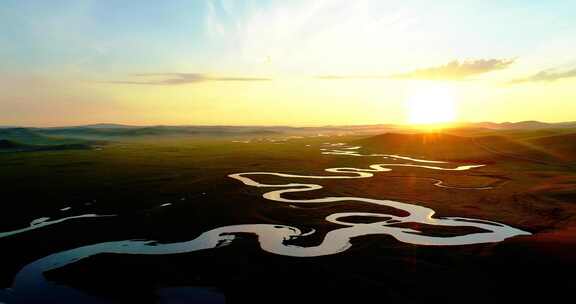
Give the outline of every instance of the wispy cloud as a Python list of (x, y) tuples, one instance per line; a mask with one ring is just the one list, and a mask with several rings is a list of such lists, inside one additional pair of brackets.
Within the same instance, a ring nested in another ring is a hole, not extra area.
[(361, 80), (364, 79), (368, 80), (373, 79), (386, 79), (390, 78), (390, 76), (380, 75), (320, 75), (315, 77), (316, 79), (331, 80), (342, 80), (357, 79)]
[[(320, 73), (350, 73), (350, 68), (361, 73), (369, 73), (382, 67), (390, 68), (381, 58), (383, 51), (393, 58), (403, 52), (403, 47), (416, 50), (416, 40), (420, 44), (425, 43), (425, 38), (416, 37), (414, 32), (419, 23), (418, 14), (400, 5), (396, 7), (385, 1), (313, 0), (301, 1), (251, 1), (213, 0), (207, 2), (203, 28), (208, 39), (208, 45), (218, 46), (220, 58), (215, 64), (226, 70), (230, 66), (245, 68), (250, 71), (272, 72), (278, 75), (291, 75), (296, 72), (305, 75), (314, 75)], [(413, 39), (403, 39), (409, 31)], [(369, 67), (365, 72), (354, 67)]]
[(547, 69), (539, 72), (529, 77), (520, 79), (513, 80), (509, 83), (516, 84), (514, 83), (537, 82), (543, 82), (541, 81), (549, 82), (561, 79), (567, 78), (576, 77), (576, 67), (571, 69)]
[(406, 73), (391, 75), (390, 78), (411, 79), (431, 79), (454, 80), (461, 80), (470, 76), (486, 73), (507, 68), (514, 63), (515, 59), (480, 59), (476, 60), (461, 61), (455, 60), (444, 65), (414, 70)]
[(459, 61), (455, 60), (443, 65), (434, 67), (419, 69), (404, 73), (388, 75), (321, 75), (314, 77), (318, 79), (331, 80), (359, 79), (360, 80), (364, 79), (368, 80), (373, 79), (429, 79), (433, 80), (437, 79), (444, 80), (461, 80), (469, 76), (481, 74), (506, 68), (514, 62), (514, 59), (479, 59), (477, 60)]
[(104, 81), (105, 83), (120, 84), (149, 85), (182, 85), (210, 81), (267, 81), (271, 80), (270, 78), (248, 77), (226, 76), (211, 76), (206, 74), (198, 73), (143, 73), (137, 74), (130, 75), (134, 78), (139, 80)]

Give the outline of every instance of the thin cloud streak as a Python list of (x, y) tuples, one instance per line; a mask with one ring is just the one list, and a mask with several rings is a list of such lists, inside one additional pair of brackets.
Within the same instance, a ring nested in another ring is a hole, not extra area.
[(567, 70), (561, 71), (557, 69), (549, 69), (541, 71), (536, 74), (526, 78), (518, 79), (510, 81), (511, 84), (514, 84), (530, 82), (550, 82), (555, 81), (560, 79), (576, 77), (576, 68)]
[(376, 79), (389, 79), (390, 77), (391, 76), (377, 75), (321, 75), (315, 77), (316, 79), (329, 80), (351, 80), (356, 79), (360, 80), (365, 79), (365, 80)]
[(316, 79), (329, 80), (337, 80), (356, 79), (360, 80), (381, 79), (413, 79), (436, 80), (463, 80), (469, 76), (481, 74), (504, 69), (514, 63), (515, 59), (478, 59), (459, 62), (455, 60), (443, 65), (435, 67), (418, 69), (406, 73), (387, 75), (320, 75), (315, 77)]
[(475, 75), (482, 74), (507, 68), (514, 63), (515, 59), (479, 59), (477, 60), (473, 60), (461, 61), (455, 60), (441, 66), (419, 69), (410, 72), (392, 75), (389, 78), (404, 79), (415, 79), (462, 80), (470, 76)]
[(227, 81), (234, 82), (238, 81), (242, 82), (259, 81), (269, 81), (273, 79), (269, 78), (249, 77), (223, 76), (210, 76), (206, 74), (198, 73), (141, 73), (139, 74), (133, 74), (130, 76), (136, 77), (140, 79), (145, 78), (154, 78), (156, 79), (142, 80), (133, 80), (111, 81), (104, 81), (104, 83), (121, 84), (144, 85), (164, 85), (168, 86), (173, 85), (182, 85), (212, 81)]

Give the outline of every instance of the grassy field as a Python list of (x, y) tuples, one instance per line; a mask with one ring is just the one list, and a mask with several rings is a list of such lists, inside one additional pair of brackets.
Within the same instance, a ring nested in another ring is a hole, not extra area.
[[(352, 248), (340, 254), (315, 258), (293, 258), (269, 254), (260, 250), (253, 236), (247, 235), (237, 242), (219, 249), (167, 256), (127, 256), (108, 254), (95, 256), (45, 274), (47, 278), (105, 298), (155, 304), (159, 298), (158, 290), (172, 286), (199, 286), (224, 295), (228, 302), (275, 302), (268, 295), (275, 293), (279, 300), (298, 301), (310, 290), (316, 299), (371, 299), (378, 294), (383, 300), (455, 299), (483, 289), (476, 297), (488, 300), (496, 293), (523, 298), (564, 296), (575, 281), (569, 275), (575, 265), (576, 233), (576, 172), (573, 163), (537, 148), (533, 137), (506, 134), (496, 140), (481, 134), (476, 138), (444, 135), (426, 139), (402, 135), (305, 137), (273, 142), (267, 141), (234, 142), (234, 138), (185, 137), (121, 140), (91, 149), (0, 154), (0, 195), (2, 203), (0, 232), (22, 228), (35, 219), (43, 217), (55, 218), (88, 213), (119, 215), (114, 217), (73, 220), (1, 239), (3, 258), (0, 265), (0, 287), (9, 287), (16, 272), (24, 265), (51, 253), (98, 242), (131, 239), (150, 239), (165, 242), (189, 240), (208, 230), (225, 225), (268, 223), (289, 225), (318, 231), (302, 245), (318, 244), (326, 232), (339, 227), (324, 220), (327, 215), (337, 212), (394, 212), (383, 207), (355, 202), (311, 205), (285, 204), (265, 200), (260, 196), (267, 190), (246, 186), (226, 176), (231, 173), (261, 171), (324, 176), (324, 169), (335, 167), (367, 168), (371, 164), (390, 162), (379, 157), (358, 157), (320, 154), (321, 144), (340, 142), (362, 145), (361, 153), (386, 153), (452, 161), (458, 164), (485, 163), (489, 165), (468, 171), (440, 171), (417, 168), (396, 168), (391, 172), (378, 173), (370, 179), (317, 180), (325, 189), (289, 195), (300, 198), (351, 196), (402, 201), (433, 208), (440, 216), (468, 217), (496, 221), (531, 232), (531, 236), (516, 237), (500, 243), (449, 247), (424, 247), (399, 242), (388, 236), (365, 236), (354, 239)], [(446, 185), (457, 187), (495, 187), (488, 190), (447, 189), (434, 186), (433, 179), (443, 180)], [(260, 182), (311, 182), (296, 178), (258, 177)], [(433, 227), (419, 227), (422, 231), (449, 236), (462, 230), (439, 231)]]

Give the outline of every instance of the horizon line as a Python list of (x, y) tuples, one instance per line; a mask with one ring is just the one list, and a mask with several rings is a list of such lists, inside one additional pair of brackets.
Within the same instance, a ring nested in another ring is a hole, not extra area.
[(6, 124), (0, 124), (0, 128), (62, 128), (85, 127), (91, 127), (108, 125), (122, 127), (184, 127), (278, 127), (301, 128), (317, 128), (340, 127), (374, 126), (400, 126), (405, 127), (416, 126), (451, 125), (479, 124), (483, 123), (504, 124), (513, 124), (531, 122), (549, 124), (559, 124), (576, 123), (576, 120), (572, 121), (554, 121), (532, 120), (521, 120), (517, 121), (461, 121), (441, 123), (426, 123), (422, 124), (406, 123), (380, 123), (358, 124), (298, 124), (290, 125), (280, 124), (276, 125), (272, 124), (141, 124), (115, 123), (91, 123), (81, 124), (59, 125), (28, 125), (24, 124), (20, 125)]

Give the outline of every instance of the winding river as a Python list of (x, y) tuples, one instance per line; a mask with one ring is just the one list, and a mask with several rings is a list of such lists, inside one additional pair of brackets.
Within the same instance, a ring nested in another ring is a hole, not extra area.
[[(102, 253), (156, 255), (176, 254), (217, 248), (231, 244), (240, 232), (255, 234), (262, 250), (275, 254), (293, 257), (315, 257), (335, 254), (345, 251), (352, 246), (351, 239), (359, 236), (372, 235), (389, 235), (401, 242), (425, 246), (450, 246), (499, 242), (511, 237), (530, 234), (531, 233), (500, 223), (478, 219), (454, 217), (434, 217), (434, 210), (422, 206), (391, 200), (356, 197), (324, 197), (309, 199), (287, 199), (284, 194), (312, 191), (322, 189), (321, 185), (310, 183), (265, 184), (257, 181), (252, 177), (263, 176), (272, 176), (313, 180), (326, 179), (366, 179), (372, 177), (377, 173), (392, 171), (394, 167), (412, 167), (433, 170), (461, 171), (474, 169), (482, 165), (457, 166), (449, 168), (436, 166), (431, 164), (446, 164), (445, 162), (417, 159), (403, 156), (380, 154), (361, 155), (358, 151), (361, 147), (354, 147), (341, 143), (325, 145), (321, 153), (331, 155), (358, 156), (376, 156), (397, 161), (410, 161), (414, 163), (394, 163), (374, 164), (366, 168), (332, 168), (324, 169), (329, 175), (302, 175), (271, 172), (254, 172), (236, 173), (227, 175), (247, 186), (263, 188), (274, 188), (262, 195), (265, 199), (273, 202), (295, 204), (326, 204), (338, 202), (360, 202), (389, 207), (407, 212), (408, 216), (398, 216), (380, 213), (351, 212), (335, 213), (327, 216), (325, 220), (343, 227), (328, 232), (319, 245), (307, 247), (292, 245), (291, 241), (317, 233), (313, 230), (305, 233), (299, 228), (285, 225), (261, 224), (235, 225), (222, 227), (207, 231), (192, 240), (172, 243), (162, 243), (152, 240), (128, 240), (99, 243), (55, 253), (39, 259), (23, 267), (16, 276), (10, 289), (0, 290), (0, 302), (13, 303), (57, 302), (64, 297), (69, 302), (88, 303), (101, 303), (97, 299), (78, 290), (46, 280), (44, 272), (60, 268), (86, 258)], [(418, 230), (397, 226), (403, 223), (417, 223), (434, 226), (479, 228), (481, 232), (442, 237), (427, 235)], [(13, 231), (0, 233), (0, 238), (25, 232), (69, 220), (76, 220), (86, 217), (98, 217), (99, 215), (90, 214), (50, 221), (46, 218), (38, 219), (28, 227)], [(358, 217), (382, 218), (383, 220), (369, 223), (353, 223), (345, 220), (351, 216)], [(435, 186), (446, 188), (457, 188), (444, 185), (441, 180), (431, 179)], [(490, 187), (458, 188), (472, 190), (484, 190)]]

